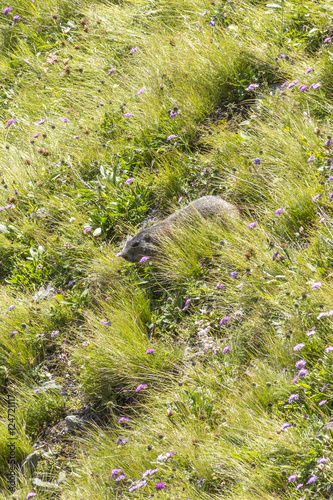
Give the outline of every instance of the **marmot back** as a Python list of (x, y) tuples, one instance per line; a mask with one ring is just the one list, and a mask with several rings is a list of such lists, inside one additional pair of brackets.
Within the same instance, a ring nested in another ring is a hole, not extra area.
[(224, 200), (218, 196), (204, 196), (192, 202), (188, 205), (172, 214), (162, 221), (148, 228), (144, 229), (134, 236), (126, 245), (121, 254), (124, 259), (130, 262), (138, 262), (144, 256), (153, 256), (158, 251), (158, 236), (164, 235), (168, 234), (168, 230), (175, 227), (183, 222), (190, 217), (194, 217), (198, 214), (204, 218), (228, 216), (234, 218), (239, 217), (239, 212), (236, 206)]

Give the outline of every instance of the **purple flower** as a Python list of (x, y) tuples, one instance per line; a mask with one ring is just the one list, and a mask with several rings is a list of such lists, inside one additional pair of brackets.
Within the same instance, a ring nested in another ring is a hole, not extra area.
[(327, 399), (323, 400), (318, 403), (319, 406), (323, 406), (327, 401)]
[(119, 423), (121, 424), (129, 421), (130, 419), (127, 417), (121, 417), (118, 422)]
[(86, 233), (87, 233), (92, 230), (92, 227), (86, 227), (83, 232)]
[(275, 211), (275, 215), (280, 215), (284, 209), (284, 207), (282, 207), (280, 208)]
[(224, 325), (231, 320), (231, 317), (227, 316), (225, 317), (223, 317), (220, 322), (219, 324), (222, 326)]
[(304, 343), (299, 343), (301, 344), (297, 344), (293, 349), (295, 351), (301, 350), (305, 345)]
[(315, 161), (315, 156), (313, 155), (311, 155), (308, 159), (307, 161), (310, 162)]
[(231, 272), (230, 275), (232, 278), (236, 278), (238, 274), (238, 272), (234, 271), (235, 272)]
[(141, 480), (140, 482), (135, 485), (130, 487), (129, 490), (131, 492), (143, 486), (146, 486), (146, 480)]
[(166, 488), (166, 483), (161, 482), (157, 482), (159, 483), (156, 483), (155, 488), (157, 490), (161, 490), (165, 488)]
[(325, 217), (324, 217), (320, 219), (319, 222), (319, 223), (323, 223), (325, 221)]
[(113, 478), (118, 474), (123, 471), (121, 470), (123, 469), (117, 468), (119, 469), (113, 469), (111, 473), (111, 478)]
[(31, 137), (36, 138), (40, 136), (40, 133), (38, 133), (33, 136)]
[(64, 396), (65, 396), (65, 391), (61, 391), (61, 395)]
[(109, 75), (116, 71), (116, 68), (111, 68), (109, 71), (108, 75), (109, 73)]
[(42, 391), (41, 390), (41, 388), (38, 388), (33, 391), (35, 393)]
[(299, 377), (297, 376), (295, 376), (291, 383), (293, 384), (296, 383)]
[(215, 26), (215, 22), (212, 18), (209, 23), (211, 26)]
[(296, 487), (296, 491), (298, 491), (303, 485), (303, 483), (299, 483)]
[(330, 43), (331, 42), (331, 38), (330, 37), (326, 37), (323, 42), (324, 43)]
[(288, 84), (287, 80), (286, 82), (284, 82), (281, 86), (281, 88), (283, 88), (287, 86)]
[(55, 331), (53, 331), (50, 336), (52, 337), (50, 338), (52, 338), (58, 334), (59, 334), (59, 331), (57, 330)]
[(17, 15), (13, 17), (14, 24), (15, 23), (16, 23), (20, 21), (21, 20), (21, 16), (19, 15)]
[(329, 197), (330, 201), (333, 197), (333, 191), (332, 193), (330, 193)]
[(181, 196), (180, 198), (179, 196), (178, 203), (179, 203), (183, 200), (183, 196)]
[(247, 88), (246, 90), (248, 91), (252, 91), (258, 87), (259, 87), (259, 84), (253, 83), (254, 84), (250, 84)]
[(222, 354), (225, 354), (229, 352), (230, 351), (230, 347), (232, 346), (228, 345), (223, 349)]
[(299, 398), (299, 394), (291, 394), (288, 400), (288, 403), (291, 404), (294, 400), (298, 400)]
[(312, 70), (313, 72), (313, 68), (312, 67), (308, 69), (305, 71), (305, 74), (307, 74), (311, 72)]
[(81, 137), (81, 135), (76, 135), (75, 134), (74, 139), (77, 139)]
[(313, 199), (314, 200), (315, 200), (321, 197), (322, 196), (324, 195), (321, 193), (316, 195), (315, 195)]
[(70, 286), (74, 284), (75, 282), (75, 280), (71, 280), (68, 284), (68, 286)]
[(13, 124), (16, 120), (16, 118), (13, 118), (11, 119), (7, 122), (7, 126), (9, 126)]
[(110, 326), (111, 324), (111, 322), (109, 321), (104, 321), (103, 324), (103, 326)]
[(294, 482), (296, 480), (297, 476), (297, 474), (294, 474), (288, 477), (288, 482), (291, 483), (289, 482)]
[(253, 222), (248, 225), (248, 229), (252, 229), (257, 226), (258, 222), (256, 221)]
[(123, 183), (126, 185), (131, 184), (133, 182), (134, 178), (132, 177), (130, 178), (129, 178)]
[(316, 282), (318, 283), (314, 283), (311, 287), (313, 290), (319, 288), (321, 286), (321, 282)]
[(317, 460), (317, 464), (321, 464), (326, 462), (329, 460), (326, 458), (321, 458)]
[(142, 263), (147, 261), (150, 257), (148, 256), (144, 256), (140, 259), (139, 263)]
[(65, 123), (68, 123), (69, 121), (69, 119), (67, 118), (62, 118), (61, 121)]
[(322, 318), (323, 317), (328, 316), (328, 313), (326, 312), (321, 312), (323, 313), (319, 313), (319, 315), (317, 317), (318, 320)]
[(124, 116), (126, 118), (132, 117), (133, 115), (133, 113), (127, 112), (129, 113), (125, 113)]
[(116, 444), (119, 445), (125, 445), (128, 441), (129, 439), (128, 438), (126, 439), (123, 437), (118, 437), (116, 441)]
[(317, 476), (313, 475), (315, 476), (312, 476), (308, 479), (307, 484), (310, 484), (316, 481), (317, 480)]
[(272, 260), (275, 261), (277, 256), (279, 253), (279, 251), (278, 251), (274, 253), (272, 257)]
[(329, 346), (325, 349), (325, 353), (329, 353), (329, 352), (333, 351), (333, 346)]
[(285, 59), (286, 57), (286, 55), (285, 54), (281, 54), (277, 56), (277, 59)]
[(282, 432), (288, 428), (292, 426), (292, 424), (290, 423), (284, 423), (280, 429)]
[(309, 371), (308, 373), (308, 370), (304, 369), (301, 369), (298, 374), (298, 377), (302, 377), (308, 375)]
[(10, 334), (10, 338), (12, 338), (16, 333), (17, 335), (18, 331), (14, 331)]
[(15, 305), (11, 305), (8, 310), (9, 311), (11, 311), (13, 309), (15, 309), (13, 308), (17, 305), (13, 304)]
[(137, 95), (139, 95), (146, 91), (146, 88), (141, 88), (137, 93)]
[(7, 7), (4, 9), (4, 13), (5, 17), (11, 10), (12, 12), (12, 7)]
[(306, 364), (305, 360), (301, 359), (299, 360), (295, 363), (295, 367), (298, 369), (300, 369), (304, 368)]
[(140, 384), (135, 390), (135, 392), (139, 392), (139, 391), (148, 387), (148, 385), (146, 384)]
[(182, 311), (184, 311), (189, 307), (189, 303), (190, 303), (192, 299), (190, 298), (188, 299), (187, 299), (183, 308), (182, 307)]
[(35, 492), (31, 492), (30, 494), (29, 492), (26, 498), (26, 500), (28, 500), (33, 497), (37, 495), (36, 494)]
[(322, 387), (321, 392), (324, 392), (329, 385), (330, 384), (326, 384)]
[(137, 47), (135, 47), (130, 50), (130, 54), (132, 54), (140, 49)]
[(287, 89), (291, 88), (296, 85), (299, 81), (300, 80), (295, 80), (289, 84), (287, 88), (289, 88)]
[(152, 354), (156, 351), (154, 349), (150, 348), (151, 349), (147, 349), (146, 352), (148, 354)]
[(319, 82), (315, 84), (311, 84), (309, 88), (310, 90), (311, 88), (315, 90), (320, 87), (321, 87), (322, 83), (321, 85), (321, 82)]
[(42, 125), (46, 120), (47, 119), (43, 119), (36, 125)]
[(223, 284), (219, 284), (217, 287), (217, 289), (221, 289), (225, 286)]
[(303, 84), (299, 86), (299, 90), (302, 92), (304, 92), (306, 90), (307, 86), (308, 85)]
[(121, 475), (119, 476), (114, 480), (119, 481), (120, 481), (124, 479), (125, 479), (125, 475)]
[(165, 140), (169, 141), (173, 139), (178, 138), (178, 137), (179, 136), (175, 135), (171, 134), (173, 135), (167, 136), (169, 137)]

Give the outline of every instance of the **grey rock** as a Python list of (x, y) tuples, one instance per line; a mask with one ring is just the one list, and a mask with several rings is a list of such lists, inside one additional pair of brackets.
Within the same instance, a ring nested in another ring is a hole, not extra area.
[(36, 300), (45, 299), (46, 299), (54, 295), (55, 295), (55, 290), (50, 283), (49, 285), (48, 283), (47, 287), (43, 286), (37, 291), (33, 298)]
[(48, 481), (44, 481), (41, 479), (37, 477), (32, 479), (32, 484), (38, 488), (47, 490), (54, 489), (59, 489), (59, 488), (58, 484), (49, 482)]
[(171, 231), (181, 225), (185, 226), (186, 220), (188, 223), (190, 218), (196, 218), (201, 217), (205, 219), (215, 217), (226, 218), (224, 217), (239, 218), (239, 213), (238, 208), (234, 205), (224, 200), (218, 196), (204, 196), (194, 201), (185, 207), (172, 214), (164, 220), (148, 228), (142, 230), (126, 243), (125, 247), (121, 253), (122, 258), (130, 262), (138, 262), (144, 256), (153, 256), (158, 252), (159, 236), (170, 235)]
[(39, 451), (34, 451), (26, 457), (22, 464), (22, 468), (24, 472), (29, 470), (32, 474), (34, 471), (37, 467), (41, 454)]
[(69, 430), (73, 430), (82, 429), (86, 423), (85, 420), (80, 417), (76, 415), (70, 415), (65, 418), (65, 423), (67, 426)]
[(46, 389), (56, 389), (61, 391), (63, 389), (53, 380), (52, 380), (44, 382), (41, 386), (41, 388)]

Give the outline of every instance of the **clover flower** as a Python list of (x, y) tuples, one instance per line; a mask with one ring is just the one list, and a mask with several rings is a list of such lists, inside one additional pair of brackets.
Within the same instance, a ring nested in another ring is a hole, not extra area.
[(178, 203), (179, 203), (183, 200), (183, 196), (181, 196), (180, 198), (179, 196)]
[(159, 482), (155, 485), (155, 489), (158, 490), (162, 490), (162, 489), (166, 488), (166, 483), (163, 482)]
[(248, 91), (252, 91), (256, 89), (258, 86), (259, 88), (259, 84), (253, 83), (254, 84), (250, 84), (246, 89)]
[(297, 474), (294, 474), (288, 477), (288, 482), (294, 482), (296, 480), (297, 476)]
[(65, 123), (68, 123), (69, 121), (69, 119), (65, 117), (66, 118), (62, 118), (61, 121)]
[(303, 483), (299, 483), (296, 487), (296, 491), (298, 491), (303, 485)]
[(331, 38), (330, 37), (326, 37), (323, 41), (323, 43), (330, 43), (331, 42)]
[(282, 89), (288, 85), (288, 81), (284, 82), (281, 86)]
[(258, 222), (256, 221), (253, 222), (248, 225), (248, 229), (252, 229), (257, 226)]
[(129, 118), (133, 116), (133, 113), (127, 112), (129, 113), (125, 113), (124, 116), (125, 118)]
[(333, 346), (329, 346), (325, 349), (325, 353), (329, 353), (329, 352), (333, 351)]
[(308, 370), (304, 369), (301, 369), (298, 374), (298, 377), (302, 377), (308, 375), (309, 371), (308, 373)]
[(122, 437), (118, 437), (116, 441), (117, 446), (118, 445), (122, 445), (122, 446), (126, 444), (129, 440), (128, 437), (126, 440), (125, 438), (121, 436)]
[(231, 320), (231, 317), (227, 316), (225, 317), (224, 317), (221, 319), (219, 324), (222, 326), (224, 325)]
[(313, 72), (313, 68), (311, 67), (305, 71), (305, 74), (307, 74), (311, 72), (312, 70)]
[(87, 233), (92, 230), (92, 227), (86, 227), (83, 232), (86, 234)]
[(304, 368), (306, 364), (305, 360), (301, 359), (299, 360), (295, 363), (295, 367), (298, 369), (300, 369)]
[(311, 84), (309, 88), (310, 90), (311, 88), (315, 90), (320, 87), (322, 86), (321, 82), (319, 82), (315, 84)]
[(50, 336), (52, 338), (58, 334), (59, 334), (59, 330), (55, 330), (57, 331), (53, 331)]
[(124, 479), (125, 479), (125, 475), (121, 475), (119, 476), (114, 480), (119, 481), (120, 481)]
[(238, 272), (234, 271), (235, 272), (231, 272), (230, 275), (232, 278), (236, 278), (238, 274)]
[(147, 349), (146, 352), (148, 354), (152, 354), (156, 351), (154, 349), (150, 348), (151, 349)]
[(310, 162), (315, 161), (315, 156), (313, 155), (311, 155), (308, 159), (307, 161)]
[(296, 344), (298, 345), (294, 346), (293, 350), (296, 351), (300, 350), (306, 345), (303, 343), (299, 343), (301, 344)]
[(140, 49), (137, 47), (135, 47), (130, 50), (130, 54), (132, 54), (138, 51)]
[(16, 304), (12, 305), (8, 308), (8, 312), (14, 309), (16, 305), (14, 305)]
[(294, 400), (298, 400), (299, 398), (299, 394), (291, 394), (288, 400), (288, 403), (291, 404)]

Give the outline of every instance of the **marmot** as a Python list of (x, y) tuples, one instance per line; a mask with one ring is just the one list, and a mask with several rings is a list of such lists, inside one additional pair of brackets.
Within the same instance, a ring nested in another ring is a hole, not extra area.
[(153, 256), (158, 251), (158, 236), (162, 236), (168, 234), (168, 230), (182, 222), (187, 218), (199, 214), (204, 218), (223, 216), (224, 215), (234, 218), (239, 217), (239, 212), (236, 206), (224, 200), (218, 196), (204, 196), (192, 202), (188, 205), (172, 214), (162, 221), (157, 223), (152, 226), (141, 231), (128, 241), (120, 255), (121, 257), (130, 262), (138, 262), (144, 256)]

